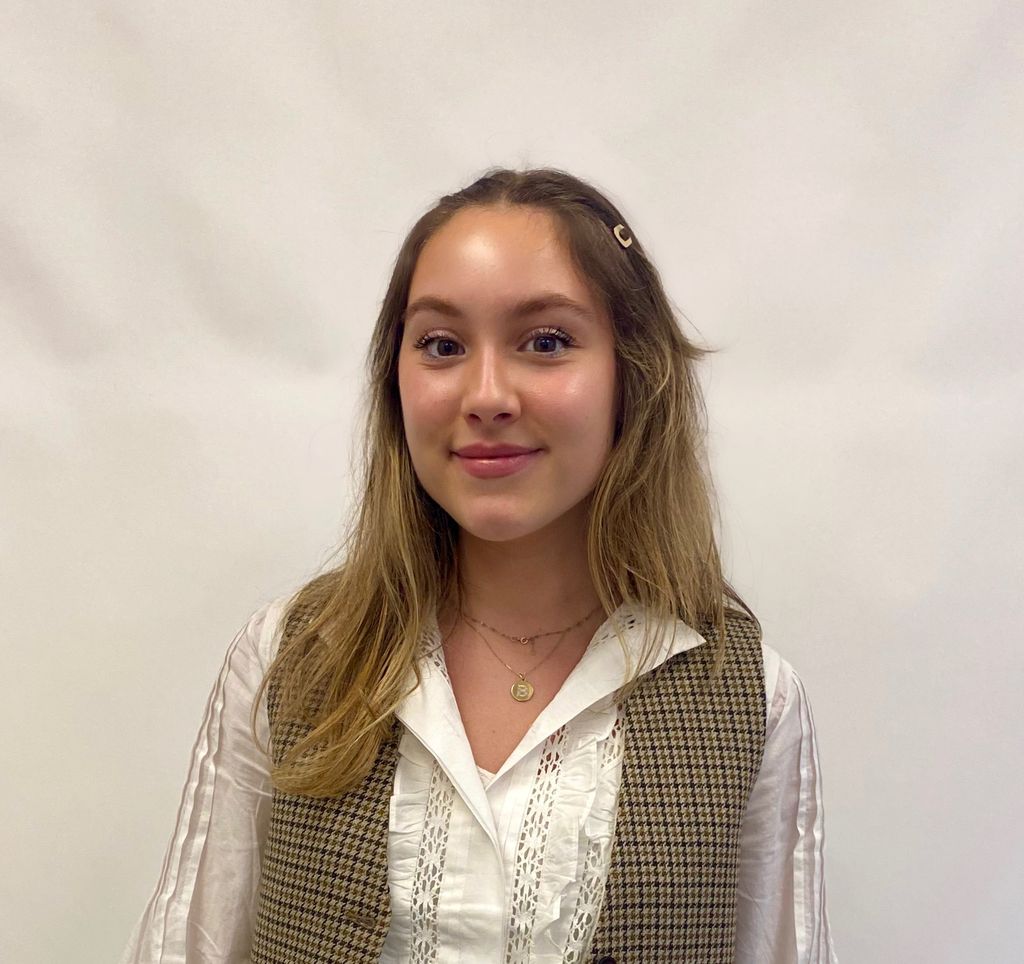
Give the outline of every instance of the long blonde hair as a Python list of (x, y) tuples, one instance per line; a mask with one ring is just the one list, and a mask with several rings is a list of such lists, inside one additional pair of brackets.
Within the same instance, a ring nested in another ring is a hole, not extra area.
[[(328, 797), (353, 789), (365, 778), (394, 722), (394, 712), (418, 676), (420, 639), (439, 606), (461, 592), (457, 563), (458, 525), (420, 486), (406, 445), (397, 378), (397, 361), (412, 274), (423, 245), (457, 212), (469, 206), (530, 206), (551, 214), (572, 260), (612, 318), (619, 375), (616, 424), (612, 449), (591, 497), (587, 543), (589, 574), (606, 613), (611, 614), (624, 602), (640, 606), (656, 618), (647, 623), (643, 655), (661, 643), (665, 626), (678, 618), (703, 630), (716, 645), (711, 681), (718, 676), (725, 653), (725, 623), (734, 603), (753, 616), (723, 576), (717, 541), (715, 499), (705, 459), (705, 409), (694, 365), (709, 350), (693, 345), (681, 331), (657, 271), (618, 208), (593, 186), (563, 171), (549, 168), (520, 171), (492, 168), (466, 188), (442, 198), (416, 221), (399, 251), (371, 341), (358, 503), (338, 552), (343, 561), (301, 588), (291, 599), (285, 617), (292, 631), (265, 676), (256, 704), (269, 684), (276, 688), (278, 717), (301, 724), (305, 733), (275, 765), (272, 782), (282, 791)], [(625, 248), (612, 232), (621, 223), (633, 243)]]

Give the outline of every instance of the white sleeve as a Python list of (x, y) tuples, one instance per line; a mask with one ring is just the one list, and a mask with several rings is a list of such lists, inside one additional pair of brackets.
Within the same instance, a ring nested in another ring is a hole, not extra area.
[(254, 696), (277, 645), (276, 632), (284, 600), (278, 600), (256, 611), (231, 643), (206, 706), (204, 717), (192, 752), (189, 772), (157, 886), (132, 934), (120, 964), (237, 964), (248, 961), (260, 874), (262, 847), (269, 821), (271, 797), (269, 761), (262, 747), (266, 745), (268, 728), (265, 700), (257, 717), (257, 743), (249, 726)]
[(767, 703), (764, 757), (744, 815), (741, 833), (737, 909), (737, 963), (742, 964), (836, 964), (829, 927), (824, 873), (824, 822), (821, 776), (811, 708), (802, 682), (792, 666), (769, 647), (763, 646)]

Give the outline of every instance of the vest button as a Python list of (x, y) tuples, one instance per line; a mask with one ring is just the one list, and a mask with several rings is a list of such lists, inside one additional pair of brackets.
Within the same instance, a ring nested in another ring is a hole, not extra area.
[(616, 964), (615, 958), (608, 956), (604, 956), (596, 961), (596, 964)]

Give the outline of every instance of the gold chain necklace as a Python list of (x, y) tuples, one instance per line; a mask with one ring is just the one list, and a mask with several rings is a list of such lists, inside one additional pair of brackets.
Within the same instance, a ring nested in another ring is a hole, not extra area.
[(596, 612), (601, 608), (600, 604), (576, 623), (560, 631), (553, 631), (535, 634), (531, 636), (517, 636), (506, 634), (484, 622), (471, 616), (464, 612), (461, 613), (466, 619), (492, 630), (510, 640), (518, 642), (524, 646), (533, 642), (537, 639), (551, 635), (562, 634), (576, 628), (584, 623)]
[[(541, 661), (525, 673), (520, 673), (503, 661), (499, 655), (495, 652), (486, 639), (473, 625), (469, 626), (483, 641), (492, 655), (508, 669), (517, 676), (517, 680), (510, 689), (511, 697), (518, 702), (526, 702), (533, 697), (535, 690), (534, 686), (526, 678), (527, 673), (531, 674), (550, 658), (558, 648), (558, 642), (552, 649)], [(561, 631), (563, 637), (568, 630)]]

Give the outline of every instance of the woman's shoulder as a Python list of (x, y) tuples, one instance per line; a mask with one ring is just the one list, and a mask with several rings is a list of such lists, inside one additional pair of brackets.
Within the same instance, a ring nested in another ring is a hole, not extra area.
[[(762, 663), (766, 697), (769, 707), (775, 699), (787, 699), (800, 680), (792, 664), (764, 640), (764, 627), (751, 611), (745, 608), (739, 608), (726, 600), (725, 614), (727, 622), (727, 645), (741, 646), (752, 655), (759, 650)], [(711, 639), (715, 636), (712, 628)]]
[(295, 594), (288, 594), (274, 598), (258, 607), (249, 617), (241, 633), (241, 643), (245, 646), (253, 660), (265, 672), (277, 654), (281, 638), (284, 619)]
[(291, 634), (301, 625), (317, 615), (330, 598), (337, 585), (339, 570), (332, 570), (313, 577), (293, 591), (273, 598), (256, 609), (250, 616), (242, 632), (251, 653), (266, 669), (277, 655), (281, 642), (287, 631)]
[(774, 648), (762, 640), (761, 645), (764, 667), (766, 706), (766, 729), (768, 734), (772, 733), (783, 717), (809, 713), (809, 704), (803, 681), (794, 666)]

